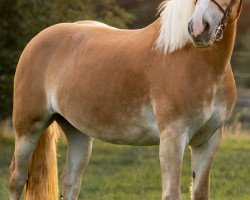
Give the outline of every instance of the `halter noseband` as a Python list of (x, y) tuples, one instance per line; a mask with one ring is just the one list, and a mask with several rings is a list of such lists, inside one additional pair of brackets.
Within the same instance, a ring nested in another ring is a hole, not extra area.
[[(237, 0), (231, 0), (230, 4), (229, 4), (225, 10), (224, 9), (216, 0), (211, 0), (212, 2), (216, 4), (223, 13), (224, 15), (222, 19), (219, 24), (218, 28), (216, 30), (215, 35), (213, 41), (218, 42), (222, 40), (225, 28), (227, 24), (228, 19), (232, 11), (234, 5), (236, 4)], [(195, 2), (195, 4), (199, 1), (197, 0)]]

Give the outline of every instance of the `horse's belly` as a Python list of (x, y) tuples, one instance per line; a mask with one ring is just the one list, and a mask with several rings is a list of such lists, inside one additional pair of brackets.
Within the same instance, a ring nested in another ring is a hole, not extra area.
[(119, 120), (119, 124), (109, 124), (104, 126), (102, 125), (98, 125), (90, 128), (83, 123), (76, 125), (77, 128), (86, 134), (94, 138), (107, 142), (115, 144), (126, 145), (144, 146), (149, 145), (158, 145), (160, 140), (159, 139), (159, 133), (154, 113), (152, 107), (149, 106), (142, 108), (142, 110), (138, 115), (129, 117), (128, 115), (124, 118), (121, 117)]
[(140, 120), (133, 122), (132, 122), (128, 125), (124, 125), (124, 127), (113, 129), (112, 127), (108, 128), (100, 128), (100, 131), (89, 131), (89, 135), (93, 137), (101, 140), (107, 142), (115, 144), (126, 145), (144, 146), (145, 145), (158, 145), (159, 143), (159, 135), (158, 130), (155, 126), (154, 124), (147, 123), (143, 124)]

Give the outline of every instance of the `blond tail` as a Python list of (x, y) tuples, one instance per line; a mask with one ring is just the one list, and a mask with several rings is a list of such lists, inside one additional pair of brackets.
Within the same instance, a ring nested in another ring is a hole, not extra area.
[(32, 158), (29, 168), (28, 180), (26, 185), (25, 192), (25, 200), (54, 200), (58, 199), (58, 180), (57, 163), (56, 146), (57, 140), (59, 136), (58, 128), (56, 123), (53, 123), (42, 135), (37, 145)]

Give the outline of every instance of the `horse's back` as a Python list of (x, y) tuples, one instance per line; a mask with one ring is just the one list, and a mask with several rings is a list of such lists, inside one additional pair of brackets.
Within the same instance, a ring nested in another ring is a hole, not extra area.
[(90, 20), (82, 20), (84, 21), (79, 21), (75, 22), (75, 23), (88, 26), (101, 27), (112, 29), (117, 29), (118, 31), (118, 28), (111, 26), (108, 25), (104, 23), (96, 21)]
[[(98, 22), (90, 21), (83, 21), (75, 23), (64, 23), (55, 25), (45, 29), (35, 36), (28, 44), (23, 51), (18, 63), (15, 76), (15, 89), (20, 89), (20, 91), (22, 87), (32, 86), (29, 84), (39, 82), (41, 87), (47, 81), (52, 78), (49, 75), (50, 70), (58, 70), (62, 71), (64, 67), (65, 68), (70, 65), (75, 64), (76, 60), (71, 60), (71, 64), (69, 61), (70, 57), (79, 56), (78, 59), (82, 57), (86, 52), (87, 44), (90, 40), (94, 40), (98, 39), (100, 35), (105, 34), (110, 31), (111, 28), (107, 25)], [(39, 88), (34, 86), (37, 90)]]

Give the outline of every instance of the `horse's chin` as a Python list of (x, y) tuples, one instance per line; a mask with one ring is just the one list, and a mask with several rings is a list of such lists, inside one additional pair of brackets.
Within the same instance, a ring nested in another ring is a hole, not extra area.
[(210, 44), (205, 44), (207, 45), (201, 44), (195, 44), (193, 45), (197, 48), (204, 49), (210, 47)]
[(211, 35), (207, 35), (202, 37), (197, 37), (191, 36), (193, 45), (197, 48), (206, 48), (210, 47), (213, 42), (210, 36)]
[(204, 48), (203, 49), (210, 47), (211, 43), (209, 42), (199, 42), (193, 41), (193, 45), (197, 48), (202, 48), (200, 49)]

